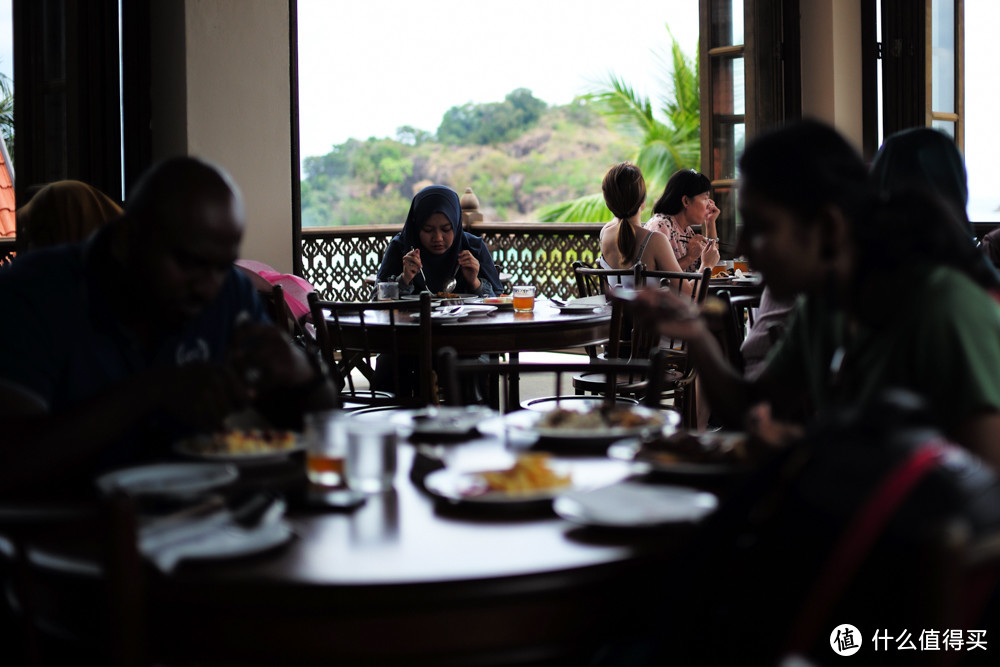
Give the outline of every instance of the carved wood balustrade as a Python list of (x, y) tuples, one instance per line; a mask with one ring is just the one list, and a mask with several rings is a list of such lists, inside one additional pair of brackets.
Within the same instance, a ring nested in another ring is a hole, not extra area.
[[(539, 295), (566, 298), (575, 295), (575, 280), (572, 274), (572, 263), (577, 260), (590, 264), (596, 262), (599, 251), (599, 233), (603, 225), (596, 223), (475, 222), (465, 228), (486, 241), (501, 271), (510, 275), (511, 284), (532, 284), (537, 286)], [(365, 277), (376, 275), (384, 251), (391, 237), (400, 230), (398, 226), (351, 226), (302, 229), (302, 263), (303, 277), (317, 287), (324, 299), (351, 300), (367, 300), (370, 296), (371, 286), (365, 283)]]

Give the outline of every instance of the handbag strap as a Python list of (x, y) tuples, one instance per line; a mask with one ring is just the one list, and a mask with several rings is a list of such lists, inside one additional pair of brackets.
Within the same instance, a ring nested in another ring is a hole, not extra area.
[(786, 643), (787, 654), (802, 654), (811, 646), (820, 626), (835, 603), (845, 584), (856, 572), (888, 521), (913, 489), (940, 461), (946, 446), (943, 440), (933, 439), (921, 445), (887, 474), (856, 512), (850, 523), (840, 536), (836, 545), (823, 567), (820, 575), (806, 599), (806, 603)]

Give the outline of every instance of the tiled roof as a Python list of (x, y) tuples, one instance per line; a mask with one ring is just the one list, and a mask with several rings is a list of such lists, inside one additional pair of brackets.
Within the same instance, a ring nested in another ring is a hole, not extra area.
[(9, 168), (4, 159), (4, 151), (0, 151), (0, 236), (7, 237), (14, 237), (16, 230), (16, 208), (14, 187)]

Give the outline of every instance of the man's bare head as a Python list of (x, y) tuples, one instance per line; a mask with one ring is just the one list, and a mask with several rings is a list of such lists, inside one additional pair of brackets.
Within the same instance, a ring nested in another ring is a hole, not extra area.
[(127, 232), (126, 266), (148, 301), (158, 312), (157, 318), (171, 324), (193, 318), (217, 296), (230, 267), (237, 257), (245, 225), (240, 192), (231, 179), (221, 168), (191, 157), (175, 157), (157, 164), (143, 176), (126, 202), (124, 222)]

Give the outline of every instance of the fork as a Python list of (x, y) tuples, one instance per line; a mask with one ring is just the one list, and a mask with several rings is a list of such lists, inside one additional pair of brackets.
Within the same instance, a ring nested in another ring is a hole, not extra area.
[[(419, 269), (421, 275), (423, 279), (424, 284), (424, 288), (421, 293), (425, 292), (430, 293), (427, 281), (423, 271), (422, 266)], [(411, 246), (411, 251), (415, 250), (415, 246)]]

